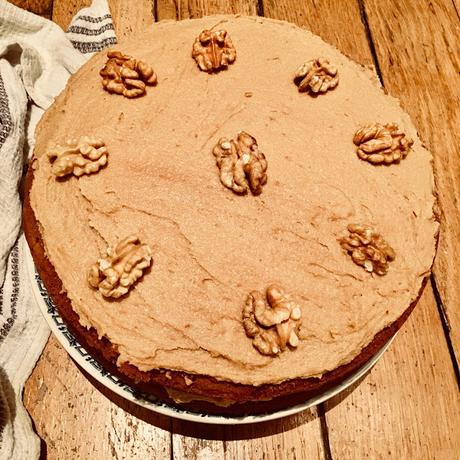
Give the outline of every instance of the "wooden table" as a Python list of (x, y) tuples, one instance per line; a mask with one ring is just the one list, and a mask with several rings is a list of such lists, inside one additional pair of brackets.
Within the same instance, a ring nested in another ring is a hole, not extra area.
[[(433, 274), (417, 307), (383, 358), (369, 374), (350, 390), (315, 408), (279, 421), (248, 426), (219, 427), (188, 423), (153, 414), (112, 395), (77, 368), (52, 336), (25, 388), (24, 401), (43, 443), (43, 459), (231, 459), (332, 459), (460, 459), (460, 394), (459, 390), (460, 328), (460, 83), (460, 0), (155, 0), (109, 0), (118, 39), (163, 19), (180, 19), (216, 13), (240, 13), (284, 19), (308, 28), (358, 62), (374, 68), (386, 89), (401, 100), (402, 106), (410, 113), (423, 141), (433, 153), (442, 215), (442, 234)], [(13, 0), (18, 5), (50, 18), (65, 29), (78, 9), (89, 4), (89, 0)]]

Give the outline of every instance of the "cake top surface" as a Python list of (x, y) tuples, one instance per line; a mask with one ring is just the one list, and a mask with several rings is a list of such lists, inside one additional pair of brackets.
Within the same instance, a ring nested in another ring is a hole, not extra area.
[[(133, 100), (103, 90), (99, 73), (107, 59), (105, 52), (97, 54), (71, 78), (66, 88), (43, 117), (36, 133), (34, 182), (29, 193), (47, 253), (83, 325), (94, 328), (118, 347), (120, 363), (127, 361), (142, 370), (161, 368), (208, 375), (227, 381), (250, 384), (277, 383), (291, 378), (319, 376), (353, 359), (385, 327), (394, 322), (419, 295), (423, 278), (430, 272), (438, 227), (433, 214), (434, 185), (430, 153), (423, 147), (412, 124), (395, 99), (385, 94), (372, 74), (311, 33), (284, 22), (248, 17), (218, 16), (195, 20), (163, 22), (114, 48), (151, 64), (158, 77), (158, 85), (147, 89), (147, 95)], [(244, 332), (241, 310), (249, 293), (279, 282), (300, 306), (302, 317), (298, 347), (274, 357), (260, 355)], [(136, 234), (152, 248), (153, 266), (126, 296), (109, 301), (87, 283), (87, 269), (111, 247), (130, 234)], [(233, 138), (242, 129), (255, 137), (268, 162), (268, 181), (261, 194), (239, 196), (221, 184), (212, 150), (221, 137)], [(46, 153), (53, 144), (82, 136), (102, 138), (108, 150), (108, 165), (94, 174), (57, 181)], [(408, 156), (398, 164), (378, 167), (358, 158), (352, 136), (360, 127), (372, 123), (395, 123), (415, 141)], [(354, 263), (338, 242), (351, 223), (365, 223), (376, 229), (394, 249), (396, 256), (385, 277), (369, 273)], [(201, 31), (213, 27), (228, 30), (238, 55), (228, 70), (210, 74), (200, 71), (191, 55), (192, 44)], [(297, 91), (292, 75), (303, 62), (323, 56), (338, 68), (340, 82), (336, 88), (317, 98)]]

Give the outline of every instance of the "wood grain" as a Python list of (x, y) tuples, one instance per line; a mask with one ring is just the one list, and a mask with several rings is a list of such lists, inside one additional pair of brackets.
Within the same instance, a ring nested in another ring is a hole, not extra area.
[(155, 20), (154, 15), (154, 4), (153, 0), (137, 0), (134, 2), (131, 0), (108, 0), (111, 13), (113, 18), (116, 35), (119, 41), (128, 36), (139, 31), (141, 31), (150, 26), (152, 26)]
[(81, 9), (90, 5), (92, 0), (54, 0), (53, 3), (52, 20), (59, 25), (60, 25), (63, 30), (67, 30), (71, 20), (76, 13)]
[(355, 60), (365, 65), (372, 65), (373, 61), (366, 36), (366, 32), (361, 20), (358, 4), (356, 0), (330, 0), (324, 1), (310, 0), (299, 2), (292, 0), (264, 0), (264, 13), (266, 17), (286, 20), (308, 29), (336, 47), (345, 54)]
[(459, 17), (460, 20), (460, 0), (453, 0), (453, 4), (458, 17)]
[(225, 459), (224, 430), (222, 426), (197, 424), (177, 420), (172, 420), (172, 450), (174, 459), (189, 460), (202, 460)]
[(433, 307), (434, 299), (431, 289), (425, 289), (424, 295), (405, 325), (381, 360), (362, 382), (357, 386), (326, 403), (326, 415), (333, 458), (358, 458), (433, 459), (456, 460), (460, 451), (460, 396), (449, 356), (446, 352), (445, 340), (437, 311)]
[(439, 199), (442, 210), (441, 236), (434, 271), (435, 278), (450, 327), (450, 332), (458, 362), (460, 362), (460, 285), (458, 278), (460, 267), (460, 167), (460, 64), (460, 21), (452, 1), (434, 0), (422, 8), (410, 0), (390, 0), (384, 3), (377, 0), (365, 0), (364, 4), (386, 88), (394, 95), (400, 98), (403, 107), (412, 117), (424, 142), (433, 153)]
[(51, 18), (53, 5), (53, 0), (9, 0), (9, 2), (15, 5), (28, 11), (49, 19)]
[(218, 14), (236, 14), (257, 15), (258, 8), (258, 4), (257, 0), (212, 0), (208, 1), (204, 0), (157, 0), (156, 7), (157, 20), (170, 19), (183, 19), (201, 17), (205, 15)]
[(178, 459), (247, 459), (270, 458), (284, 459), (288, 458), (309, 460), (326, 458), (324, 451), (316, 409), (315, 408), (281, 420), (257, 424), (231, 427), (203, 425), (174, 420), (172, 426), (173, 435), (172, 442), (173, 458)]
[(52, 335), (46, 348), (25, 388), (24, 395), (24, 403), (34, 422), (37, 433), (44, 441), (43, 448), (47, 455), (47, 460), (74, 459), (92, 459), (97, 451), (97, 458), (102, 460), (123, 459), (170, 458), (170, 420), (137, 407), (109, 392), (84, 374), (75, 364)]
[(317, 409), (313, 408), (299, 414), (276, 421), (253, 425), (229, 427), (225, 430), (226, 439), (225, 443), (227, 459), (292, 459), (303, 460), (326, 459), (325, 449)]

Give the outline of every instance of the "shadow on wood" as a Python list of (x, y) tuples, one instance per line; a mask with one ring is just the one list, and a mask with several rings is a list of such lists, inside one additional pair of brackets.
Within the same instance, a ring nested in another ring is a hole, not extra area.
[(340, 404), (352, 394), (368, 377), (372, 369), (364, 375), (358, 380), (351, 385), (343, 391), (323, 403), (322, 404), (324, 408), (324, 412), (327, 414), (328, 411), (331, 410)]
[(281, 433), (294, 429), (300, 426), (313, 421), (317, 418), (316, 408), (312, 408), (295, 415), (285, 417), (276, 421), (276, 424), (272, 421), (241, 425), (215, 425), (203, 424), (178, 420), (173, 420), (173, 432), (182, 436), (213, 440), (220, 440), (224, 441), (231, 440), (244, 440), (275, 435)]
[[(88, 381), (101, 393), (120, 408), (145, 422), (178, 435), (200, 439), (223, 441), (245, 440), (270, 436), (289, 431), (317, 420), (319, 416), (316, 407), (309, 408), (297, 414), (279, 419), (275, 423), (271, 421), (241, 425), (216, 425), (192, 422), (176, 419), (157, 413), (126, 400), (109, 389), (95, 379), (72, 360)], [(325, 412), (333, 408), (349, 396), (365, 380), (369, 372), (346, 390), (324, 404)]]
[[(275, 423), (271, 421), (241, 425), (217, 425), (206, 423), (199, 423), (176, 419), (155, 412), (140, 406), (125, 399), (103, 385), (90, 375), (72, 359), (74, 363), (89, 382), (103, 395), (123, 410), (149, 424), (182, 436), (217, 441), (233, 441), (267, 437), (292, 430), (317, 420), (319, 416), (317, 408), (313, 407), (293, 415), (279, 419)], [(356, 382), (344, 391), (322, 404), (326, 413), (350, 396), (369, 375), (370, 370)]]
[(125, 399), (106, 387), (90, 375), (72, 359), (72, 361), (85, 377), (95, 388), (112, 402), (125, 411), (145, 422), (167, 431), (171, 431), (171, 418), (140, 406)]
[(315, 408), (306, 410), (298, 414), (280, 419), (277, 424), (270, 421), (259, 423), (226, 427), (225, 425), (216, 425), (184, 421), (156, 413), (148, 409), (142, 407), (125, 399), (103, 385), (90, 375), (75, 362), (72, 360), (77, 367), (85, 377), (95, 388), (112, 402), (125, 411), (151, 425), (185, 436), (213, 440), (225, 440), (250, 439), (254, 438), (274, 435), (310, 422), (317, 418), (317, 413)]

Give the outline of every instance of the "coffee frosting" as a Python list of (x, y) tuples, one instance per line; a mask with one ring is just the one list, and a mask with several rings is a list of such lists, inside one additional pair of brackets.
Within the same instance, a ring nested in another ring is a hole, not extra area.
[[(138, 100), (124, 98), (104, 92), (99, 72), (106, 61), (106, 52), (97, 54), (75, 74), (41, 121), (36, 133), (34, 181), (31, 190), (31, 203), (39, 224), (48, 257), (54, 266), (83, 325), (94, 328), (119, 348), (119, 362), (128, 362), (143, 370), (162, 368), (212, 376), (221, 380), (250, 384), (277, 383), (291, 378), (319, 376), (354, 359), (381, 329), (395, 321), (416, 298), (433, 261), (438, 226), (433, 215), (434, 189), (431, 154), (422, 146), (413, 125), (396, 100), (384, 93), (374, 75), (310, 33), (284, 22), (258, 18), (217, 16), (196, 20), (160, 23), (115, 48), (153, 65), (159, 84)], [(251, 290), (263, 291), (271, 282), (281, 283), (303, 309), (299, 347), (272, 358), (259, 354), (245, 334), (241, 319), (244, 300)], [(127, 296), (111, 302), (87, 284), (87, 270), (106, 249), (130, 234), (136, 234), (153, 249), (153, 265)], [(243, 129), (255, 137), (268, 162), (268, 181), (260, 196), (239, 196), (221, 185), (212, 149), (220, 137), (231, 137)], [(92, 175), (56, 181), (46, 154), (51, 145), (82, 136), (100, 137), (106, 144), (110, 159), (107, 167)], [(358, 159), (352, 137), (359, 127), (375, 122), (395, 122), (415, 143), (407, 158), (394, 166), (374, 166)], [(337, 241), (350, 223), (365, 223), (378, 230), (397, 253), (386, 276), (374, 276), (353, 263)], [(191, 55), (192, 42), (202, 30), (214, 27), (227, 29), (237, 50), (237, 59), (229, 69), (212, 75), (199, 70)], [(298, 91), (292, 79), (300, 64), (323, 55), (339, 70), (340, 85), (317, 98)]]

